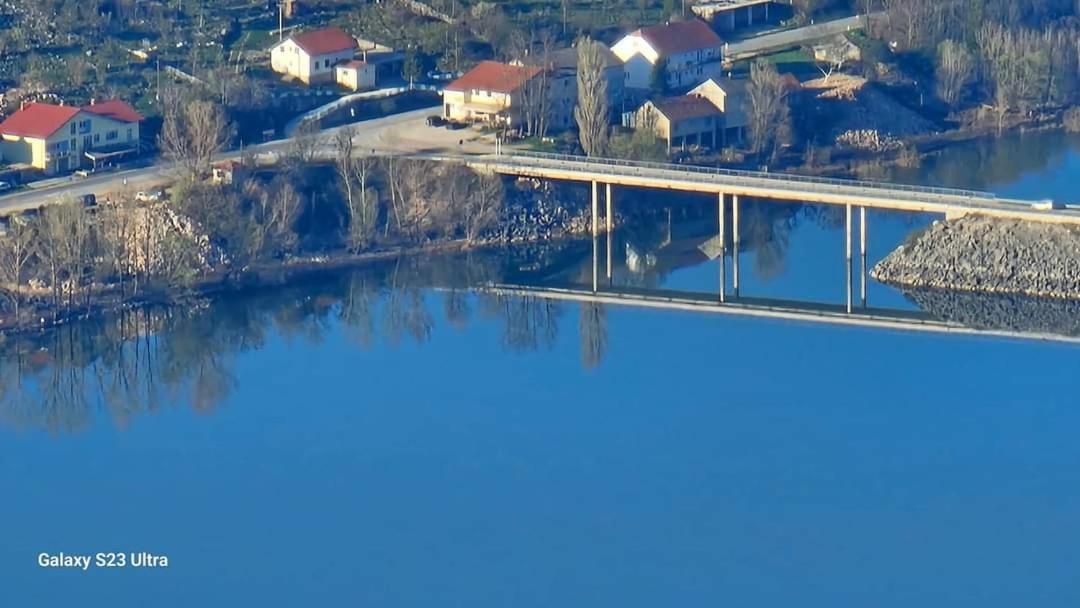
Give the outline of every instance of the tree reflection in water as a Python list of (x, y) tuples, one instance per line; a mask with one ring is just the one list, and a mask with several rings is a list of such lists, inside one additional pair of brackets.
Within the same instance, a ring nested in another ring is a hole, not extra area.
[[(560, 255), (559, 245), (548, 250), (508, 250), (424, 259), (403, 258), (352, 272), (331, 273), (295, 284), (224, 295), (168, 307), (140, 308), (63, 326), (35, 335), (10, 336), (0, 343), (0, 424), (17, 429), (45, 430), (53, 434), (73, 433), (90, 427), (100, 413), (108, 416), (117, 427), (124, 428), (135, 415), (173, 407), (191, 407), (202, 413), (213, 413), (238, 386), (234, 364), (242, 354), (262, 348), (272, 336), (317, 345), (337, 331), (360, 348), (372, 349), (381, 342), (390, 348), (408, 341), (422, 344), (430, 340), (438, 322), (439, 299), (446, 325), (460, 330), (476, 317), (502, 324), (502, 346), (513, 353), (553, 348), (562, 311), (559, 303), (538, 298), (470, 294), (467, 287), (510, 280), (538, 256)], [(591, 367), (600, 363), (606, 342), (602, 308), (587, 305), (582, 317), (593, 321), (582, 325), (584, 363)]]

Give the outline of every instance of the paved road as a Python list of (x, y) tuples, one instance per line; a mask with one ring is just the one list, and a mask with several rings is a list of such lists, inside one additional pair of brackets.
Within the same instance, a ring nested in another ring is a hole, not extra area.
[[(84, 179), (72, 178), (68, 181), (54, 186), (23, 191), (0, 197), (0, 216), (16, 211), (34, 208), (44, 204), (87, 194), (100, 195), (125, 189), (136, 191), (148, 188), (171, 180), (175, 175), (175, 167), (168, 163), (160, 163), (95, 176)], [(411, 123), (420, 122), (433, 111), (427, 108), (355, 123), (358, 133), (356, 140), (358, 147), (385, 148), (389, 134)], [(284, 153), (292, 143), (292, 137), (246, 148), (250, 152), (255, 154)], [(319, 137), (323, 142), (329, 143), (342, 126), (320, 132)], [(219, 155), (216, 161), (240, 158), (240, 150), (235, 150)]]
[(783, 49), (819, 40), (843, 33), (853, 29), (859, 29), (865, 25), (865, 16), (854, 16), (783, 31), (772, 33), (725, 45), (724, 58), (729, 61), (744, 59), (769, 52)]

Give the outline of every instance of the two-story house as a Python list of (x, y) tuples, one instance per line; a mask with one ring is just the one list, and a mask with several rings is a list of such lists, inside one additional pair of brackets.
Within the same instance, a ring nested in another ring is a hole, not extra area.
[(446, 86), (443, 93), (444, 117), (452, 121), (467, 122), (486, 122), (514, 126), (520, 123), (523, 102), (523, 90), (529, 81), (541, 73), (541, 69), (535, 66), (513, 65), (490, 61), (483, 61), (459, 78)]
[(657, 71), (662, 71), (668, 89), (685, 90), (711, 78), (719, 78), (722, 74), (722, 40), (708, 25), (697, 19), (640, 28), (623, 37), (610, 49), (624, 62), (625, 84), (628, 89), (643, 90), (651, 88)]
[(94, 166), (138, 153), (140, 137), (139, 124), (143, 117), (124, 101), (111, 100), (82, 107), (36, 103), (27, 104), (0, 124), (0, 146), (5, 163), (30, 165), (50, 175), (89, 166)]
[(748, 103), (745, 80), (715, 80), (709, 79), (683, 96), (665, 97), (648, 101), (634, 112), (624, 114), (623, 122), (624, 126), (637, 129), (643, 128), (652, 129), (659, 138), (667, 143), (669, 149), (697, 146), (707, 149), (715, 149), (741, 140), (748, 123)]
[(287, 75), (309, 85), (335, 81), (335, 68), (338, 64), (352, 60), (358, 48), (357, 40), (340, 28), (332, 27), (307, 32), (291, 36), (271, 48), (271, 67), (275, 72)]
[[(548, 78), (546, 85), (548, 94), (547, 113), (547, 126), (553, 132), (577, 127), (573, 112), (578, 100), (577, 73), (578, 49), (573, 47), (556, 50), (547, 55), (537, 52), (516, 63), (539, 67), (547, 70)], [(602, 43), (599, 43), (604, 56), (608, 104), (612, 111), (612, 117), (617, 118), (624, 111), (625, 87), (622, 61)]]

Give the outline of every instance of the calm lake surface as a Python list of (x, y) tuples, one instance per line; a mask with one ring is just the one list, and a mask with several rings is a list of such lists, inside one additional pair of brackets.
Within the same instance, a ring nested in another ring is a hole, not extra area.
[[(490, 282), (589, 284), (593, 245), (580, 242), (434, 260), (407, 260), (175, 310), (149, 310), (78, 324), (4, 349), (0, 365), (0, 587), (4, 606), (783, 606), (1062, 606), (1080, 603), (1080, 373), (1080, 346), (979, 336), (928, 334), (477, 294), (462, 287)], [(748, 205), (745, 213), (741, 295), (840, 304), (846, 297), (842, 214), (815, 207)], [(1005, 195), (1078, 201), (1080, 139), (1042, 134), (960, 146), (896, 179), (990, 189)], [(717, 293), (720, 267), (697, 247), (716, 222), (697, 198), (665, 203), (649, 224), (625, 229), (613, 242), (612, 286)], [(47, 570), (37, 567), (38, 553), (90, 554), (117, 551), (167, 555), (168, 569)], [(873, 264), (931, 218), (871, 213), (869, 262)], [(913, 301), (890, 288), (870, 283), (870, 304), (915, 312)]]

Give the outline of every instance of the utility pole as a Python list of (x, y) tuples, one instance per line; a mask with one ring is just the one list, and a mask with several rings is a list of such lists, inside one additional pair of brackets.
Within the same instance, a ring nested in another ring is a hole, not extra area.
[(284, 9), (284, 0), (279, 0), (279, 42), (281, 42), (283, 38), (283, 31)]

